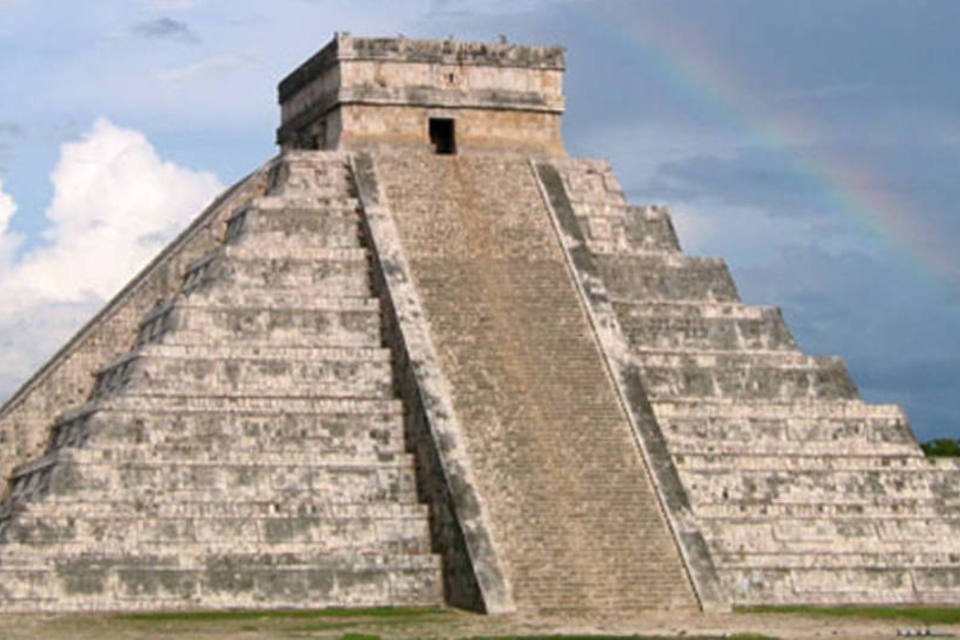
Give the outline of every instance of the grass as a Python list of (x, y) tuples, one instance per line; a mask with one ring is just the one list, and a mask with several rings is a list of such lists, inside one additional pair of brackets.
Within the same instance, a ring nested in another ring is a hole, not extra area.
[[(473, 640), (668, 640), (660, 635), (563, 634), (558, 632), (539, 632), (526, 621), (519, 629), (510, 620), (498, 625), (497, 620), (448, 608), (369, 608), (365, 609), (193, 611), (157, 613), (134, 613), (107, 615), (17, 616), (0, 617), (0, 638), (16, 640), (34, 640), (39, 637), (51, 640), (118, 640), (136, 637), (181, 637), (208, 640), (223, 640), (243, 637), (252, 640), (303, 640), (308, 637), (344, 640), (385, 640), (395, 638), (427, 638), (438, 640), (453, 636), (469, 637)], [(744, 633), (723, 637), (738, 640), (777, 640), (771, 636)], [(720, 640), (717, 636), (694, 631), (685, 637), (691, 640)]]
[[(632, 635), (628, 636), (592, 635), (561, 635), (535, 636), (526, 635), (522, 636), (488, 636), (471, 638), (468, 640), (669, 640), (660, 636), (642, 636)], [(727, 640), (779, 640), (774, 637), (760, 634), (742, 633), (723, 637)], [(689, 640), (709, 640), (715, 636), (684, 636)], [(676, 637), (670, 635), (671, 639)]]
[(828, 607), (803, 606), (759, 606), (755, 607), (735, 607), (736, 612), (755, 613), (802, 614), (807, 615), (868, 619), (895, 620), (905, 620), (927, 624), (960, 624), (960, 608), (952, 607)]
[(536, 635), (532, 636), (528, 635), (522, 636), (488, 636), (472, 638), (468, 640), (643, 640), (645, 637), (633, 635), (627, 636), (591, 635), (556, 635), (542, 636)]
[[(367, 625), (394, 627), (394, 625), (416, 625), (421, 622), (443, 623), (445, 616), (456, 616), (457, 611), (444, 608), (384, 608), (294, 610), (261, 610), (197, 611), (120, 614), (111, 617), (115, 620), (163, 626), (169, 631), (185, 631), (183, 624), (203, 625), (194, 630), (204, 629), (213, 626), (224, 632), (231, 628), (237, 631), (269, 631), (296, 635), (313, 632), (341, 633), (340, 640), (381, 640), (381, 636), (364, 632)], [(660, 640), (660, 636), (616, 635), (501, 635), (495, 636), (475, 636), (469, 640)], [(754, 634), (738, 634), (727, 637), (733, 640), (777, 640), (769, 636)], [(705, 636), (689, 636), (690, 640), (710, 640)], [(432, 638), (438, 629), (425, 630), (426, 634)]]
[(273, 619), (319, 619), (342, 618), (370, 618), (381, 620), (411, 619), (445, 613), (450, 610), (439, 608), (403, 608), (382, 607), (378, 608), (351, 608), (268, 610), (221, 610), (122, 614), (116, 615), (114, 619), (149, 622), (216, 622)]
[(263, 632), (280, 637), (299, 637), (305, 633), (329, 632), (342, 633), (341, 640), (380, 640), (380, 636), (361, 633), (367, 625), (386, 626), (415, 625), (420, 622), (442, 619), (444, 615), (451, 615), (452, 610), (441, 608), (402, 608), (382, 607), (378, 608), (337, 608), (308, 610), (294, 609), (286, 610), (178, 611), (150, 613), (119, 614), (111, 617), (117, 621), (131, 623), (137, 626), (146, 625), (153, 629), (164, 628), (171, 633), (185, 633), (189, 630), (226, 632), (230, 630), (246, 632)]

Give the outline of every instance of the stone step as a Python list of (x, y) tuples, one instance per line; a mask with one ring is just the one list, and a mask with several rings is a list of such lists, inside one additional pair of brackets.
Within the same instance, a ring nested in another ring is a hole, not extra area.
[[(360, 225), (362, 208), (355, 199), (351, 198), (342, 206), (314, 207), (292, 207), (288, 205), (277, 207), (272, 204), (266, 207), (258, 206), (257, 202), (253, 202), (250, 206), (240, 210), (228, 220), (228, 226), (236, 227), (236, 231), (243, 232), (251, 231), (262, 232), (277, 231), (288, 232), (294, 235), (335, 235), (344, 231), (339, 225), (346, 222)], [(347, 227), (348, 235), (354, 227)]]
[[(101, 409), (60, 421), (55, 425), (51, 438), (50, 450), (69, 446), (93, 449), (115, 449), (121, 446), (151, 447), (166, 455), (198, 449), (214, 452), (229, 450), (260, 453), (305, 451), (319, 454), (392, 455), (404, 450), (402, 415), (398, 412), (341, 413), (243, 413), (224, 411), (131, 412)], [(287, 399), (278, 399), (282, 406)]]
[(240, 244), (277, 241), (284, 242), (294, 248), (317, 247), (360, 247), (360, 214), (358, 208), (296, 209), (267, 210), (251, 207), (240, 211), (227, 221), (226, 241), (230, 244)]
[(753, 453), (734, 455), (721, 455), (706, 453), (689, 453), (675, 459), (678, 468), (688, 472), (766, 472), (830, 472), (845, 471), (856, 472), (889, 471), (893, 473), (902, 472), (930, 476), (943, 473), (930, 459), (921, 455), (907, 456), (896, 454), (884, 457), (872, 451), (862, 453), (838, 450), (826, 455), (808, 453), (789, 456), (772, 454), (768, 455)]
[(390, 349), (383, 347), (324, 347), (273, 345), (264, 345), (248, 346), (241, 344), (200, 345), (196, 344), (169, 344), (164, 343), (142, 345), (134, 351), (119, 358), (106, 368), (137, 358), (161, 357), (174, 358), (198, 358), (203, 357), (240, 360), (253, 358), (260, 359), (323, 362), (387, 362), (391, 360)]
[(923, 591), (914, 588), (913, 570), (891, 568), (879, 569), (873, 567), (854, 569), (824, 569), (794, 570), (753, 568), (718, 570), (719, 576), (734, 605), (769, 605), (773, 604), (800, 605), (872, 605), (923, 604), (929, 601)]
[(216, 306), (194, 306), (185, 299), (181, 299), (148, 315), (141, 326), (139, 337), (140, 343), (169, 341), (182, 344), (218, 345), (222, 342), (279, 346), (379, 346), (381, 342), (381, 314), (379, 300), (372, 298), (328, 298), (314, 300), (310, 308), (295, 308)]
[(635, 350), (632, 360), (636, 363), (644, 366), (681, 369), (693, 367), (697, 368), (746, 369), (757, 367), (770, 369), (777, 368), (800, 369), (817, 369), (825, 366), (829, 367), (843, 362), (841, 358), (834, 356), (812, 356), (795, 351), (769, 350), (734, 351), (726, 350), (707, 350), (693, 351), (678, 349), (643, 348)]
[(244, 398), (222, 397), (172, 396), (161, 398), (117, 396), (97, 399), (62, 415), (62, 420), (71, 420), (96, 410), (104, 410), (148, 414), (180, 414), (218, 412), (231, 414), (272, 416), (281, 415), (364, 415), (374, 413), (403, 415), (403, 403), (398, 399), (368, 398), (288, 398), (280, 399), (253, 394)]
[(281, 188), (266, 195), (253, 198), (249, 204), (253, 207), (264, 210), (281, 210), (288, 209), (319, 210), (360, 207), (360, 202), (356, 195), (355, 188), (351, 174), (336, 176), (331, 183), (323, 186), (314, 185), (305, 190), (301, 189), (293, 190)]
[(341, 359), (337, 353), (329, 352), (315, 358), (304, 352), (304, 358), (257, 356), (236, 357), (213, 355), (206, 357), (200, 355), (192, 356), (157, 355), (150, 353), (133, 352), (123, 359), (112, 364), (99, 373), (95, 395), (118, 394), (155, 396), (178, 395), (254, 395), (264, 396), (389, 397), (394, 393), (388, 352), (375, 359)]
[(438, 559), (432, 556), (402, 555), (337, 558), (294, 558), (298, 563), (268, 556), (237, 555), (207, 558), (196, 567), (182, 566), (159, 559), (87, 557), (34, 568), (0, 568), (0, 577), (6, 596), (0, 604), (5, 611), (77, 610), (81, 611), (178, 609), (255, 608), (320, 608), (334, 606), (436, 606), (442, 604), (442, 588)]
[(338, 170), (331, 172), (324, 170), (322, 175), (310, 178), (310, 185), (303, 182), (295, 185), (288, 180), (282, 179), (273, 190), (266, 195), (252, 199), (252, 206), (263, 209), (302, 208), (307, 209), (324, 208), (330, 206), (340, 206), (359, 205), (351, 173), (343, 173)]
[[(275, 216), (282, 220), (275, 224), (268, 221), (266, 228), (281, 229), (297, 222), (293, 220), (298, 214), (313, 215), (320, 215), (330, 218), (340, 217), (345, 218), (358, 214), (362, 209), (360, 201), (352, 192), (352, 183), (348, 189), (330, 190), (325, 193), (304, 197), (292, 195), (271, 195), (255, 198), (250, 201), (246, 211), (254, 212), (256, 215)], [(304, 232), (312, 234), (317, 231), (310, 231), (309, 222), (305, 222)], [(239, 210), (231, 220), (244, 211)]]
[(900, 571), (904, 570), (949, 569), (960, 573), (960, 555), (956, 551), (939, 553), (931, 546), (925, 550), (912, 550), (890, 545), (886, 548), (882, 548), (842, 551), (829, 551), (828, 547), (824, 546), (825, 551), (805, 550), (801, 548), (743, 553), (732, 551), (711, 550), (717, 567), (721, 571), (752, 569), (760, 570), (803, 571), (877, 570)]
[[(828, 519), (842, 517), (894, 518), (898, 517), (921, 518), (941, 518), (945, 512), (942, 502), (929, 495), (925, 497), (895, 497), (871, 496), (867, 498), (860, 496), (836, 496), (826, 500), (822, 496), (773, 502), (766, 499), (744, 500), (729, 500), (721, 502), (699, 502), (692, 505), (698, 519), (714, 519), (723, 518), (736, 519), (751, 518), (762, 520), (769, 518), (813, 518)], [(955, 513), (952, 509), (946, 513)]]
[(677, 300), (735, 302), (739, 301), (737, 290), (727, 267), (721, 259), (692, 257), (681, 254), (660, 253), (627, 255), (611, 254), (598, 254), (596, 258), (602, 280), (613, 298), (636, 302)]
[(5, 557), (47, 553), (56, 556), (71, 555), (108, 548), (113, 552), (134, 553), (177, 545), (179, 552), (188, 555), (269, 548), (275, 545), (309, 545), (310, 551), (353, 554), (386, 553), (426, 554), (430, 552), (430, 539), (427, 518), (402, 520), (333, 520), (311, 516), (248, 518), (157, 518), (144, 516), (124, 517), (109, 515), (103, 517), (34, 515), (28, 511), (0, 524), (0, 564)]
[[(895, 564), (891, 557), (914, 558), (913, 565), (930, 566), (953, 564), (960, 568), (960, 545), (952, 541), (939, 541), (930, 537), (920, 540), (885, 540), (877, 538), (875, 532), (865, 530), (858, 535), (851, 533), (839, 534), (831, 540), (817, 540), (765, 538), (758, 532), (755, 536), (741, 539), (728, 536), (713, 536), (704, 534), (710, 553), (718, 567), (751, 566), (790, 568), (797, 566), (826, 568), (847, 566), (904, 567), (912, 566), (909, 561)], [(778, 566), (777, 558), (783, 558)]]
[[(807, 411), (808, 404), (791, 403), (774, 407), (769, 404), (754, 401), (735, 407), (724, 404), (697, 403), (697, 411), (688, 411), (673, 404), (656, 402), (654, 411), (669, 445), (679, 451), (692, 449), (704, 452), (742, 452), (745, 448), (759, 453), (770, 447), (783, 447), (785, 452), (797, 447), (812, 446), (811, 453), (817, 453), (824, 447), (843, 452), (847, 446), (869, 447), (872, 452), (890, 449), (913, 455), (922, 454), (901, 411), (877, 412), (865, 411), (859, 416), (855, 407), (831, 411), (826, 405)], [(795, 408), (792, 414), (780, 409), (788, 409), (791, 405)]]
[(960, 530), (960, 512), (918, 515), (909, 513), (898, 513), (880, 512), (874, 514), (833, 512), (824, 517), (818, 514), (799, 515), (778, 513), (768, 516), (751, 515), (743, 516), (703, 516), (699, 518), (701, 526), (717, 535), (732, 531), (739, 526), (745, 530), (753, 527), (782, 527), (790, 531), (809, 530), (811, 539), (828, 539), (819, 532), (822, 527), (831, 532), (836, 529), (841, 532), (848, 527), (855, 532), (864, 527), (873, 527), (881, 539), (900, 540), (910, 540), (927, 537), (934, 537), (947, 531)]
[(279, 168), (289, 174), (277, 182), (275, 189), (279, 189), (292, 186), (301, 186), (294, 178), (300, 179), (306, 175), (312, 178), (312, 182), (329, 182), (335, 180), (349, 171), (349, 155), (342, 151), (326, 151), (298, 150), (284, 150), (282, 156), (284, 164)]
[(336, 299), (374, 299), (368, 282), (357, 281), (351, 288), (339, 288), (323, 286), (307, 287), (302, 289), (238, 287), (230, 283), (225, 283), (192, 289), (189, 293), (183, 295), (179, 300), (188, 306), (209, 307), (271, 308), (282, 309), (309, 309), (314, 306), (317, 300)]
[(614, 297), (613, 305), (619, 316), (626, 319), (637, 318), (660, 320), (676, 319), (680, 320), (701, 319), (760, 320), (777, 307), (749, 305), (739, 302), (729, 302), (686, 300), (642, 300), (620, 299)]
[(148, 497), (137, 497), (134, 501), (120, 496), (108, 502), (75, 500), (71, 501), (44, 500), (21, 504), (13, 517), (25, 512), (34, 517), (53, 517), (94, 518), (117, 517), (132, 518), (139, 517), (195, 519), (293, 517), (307, 516), (333, 520), (392, 520), (425, 519), (429, 513), (428, 505), (411, 501), (379, 502), (331, 502), (320, 494), (304, 495), (293, 494), (282, 501), (268, 500), (261, 496), (246, 497), (239, 495), (230, 496), (230, 500), (224, 500), (222, 496), (212, 501), (195, 501), (171, 502)]
[(281, 450), (277, 451), (253, 448), (206, 449), (194, 444), (171, 443), (166, 445), (114, 445), (82, 448), (64, 447), (57, 450), (69, 453), (72, 459), (82, 463), (97, 463), (125, 465), (136, 463), (156, 465), (171, 464), (222, 464), (234, 466), (250, 465), (263, 466), (304, 466), (315, 465), (348, 466), (395, 462), (405, 460), (407, 455), (403, 450), (372, 453), (350, 453), (338, 450), (312, 450), (302, 446), (299, 450)]
[(622, 330), (630, 345), (639, 352), (645, 349), (668, 349), (676, 351), (738, 351), (751, 350), (796, 352), (797, 345), (785, 323), (779, 309), (771, 307), (759, 308), (760, 313), (755, 317), (702, 316), (660, 318), (643, 315), (631, 315), (632, 310), (643, 305), (614, 303)]
[(122, 548), (91, 549), (82, 545), (72, 545), (57, 558), (41, 548), (31, 551), (29, 545), (19, 549), (16, 543), (0, 544), (0, 569), (41, 570), (54, 567), (61, 569), (83, 565), (91, 569), (130, 565), (140, 562), (158, 567), (189, 569), (207, 569), (212, 565), (240, 563), (252, 567), (272, 567), (277, 570), (289, 567), (312, 566), (347, 566), (368, 567), (427, 568), (436, 566), (437, 558), (431, 554), (421, 553), (333, 553), (329, 550), (316, 547), (312, 542), (248, 543), (239, 542), (231, 551), (228, 544), (205, 544), (183, 545), (179, 542), (155, 544), (138, 557), (127, 554)]
[(889, 469), (871, 468), (828, 471), (814, 467), (802, 470), (789, 470), (790, 461), (784, 461), (781, 471), (745, 468), (706, 470), (688, 469), (681, 464), (677, 469), (693, 503), (701, 504), (730, 502), (735, 504), (760, 502), (779, 503), (837, 503), (858, 502), (883, 504), (889, 498), (902, 499), (906, 498), (929, 499), (933, 497), (931, 472), (922, 473), (914, 469)]
[(295, 250), (307, 248), (332, 247), (360, 247), (360, 209), (349, 205), (317, 208), (261, 208), (254, 206), (239, 210), (227, 222), (225, 240), (228, 245), (240, 245), (272, 239), (283, 241)]
[(907, 420), (900, 406), (868, 404), (859, 399), (828, 401), (798, 399), (786, 401), (754, 401), (747, 403), (734, 399), (675, 399), (671, 400), (659, 400), (653, 405), (659, 419), (701, 419), (705, 416), (720, 419), (746, 419), (781, 420), (795, 418), (802, 422), (814, 420), (875, 420), (892, 419)]
[[(286, 199), (321, 193), (325, 190), (335, 188), (337, 193), (354, 193), (352, 177), (349, 167), (349, 160), (345, 157), (333, 158), (334, 152), (317, 152), (285, 151), (278, 178), (268, 195), (255, 199), (255, 201), (268, 200), (281, 198)], [(299, 159), (290, 154), (310, 154), (312, 155)]]
[(626, 207), (624, 219), (624, 232), (629, 245), (635, 249), (650, 251), (680, 252), (680, 247), (678, 239), (667, 209), (659, 206), (640, 206), (633, 205)]
[(960, 516), (949, 518), (861, 518), (822, 519), (810, 518), (800, 519), (772, 518), (764, 519), (701, 519), (701, 531), (713, 549), (720, 553), (766, 554), (789, 553), (832, 553), (836, 552), (879, 553), (932, 553), (953, 554), (960, 564)]
[(17, 500), (109, 501), (119, 499), (125, 491), (132, 497), (165, 501), (190, 500), (198, 501), (240, 497), (270, 499), (299, 494), (306, 496), (320, 495), (332, 502), (355, 502), (401, 500), (412, 501), (415, 491), (412, 461), (406, 457), (387, 462), (288, 464), (238, 464), (172, 461), (158, 463), (134, 462), (122, 464), (85, 462), (75, 459), (72, 449), (64, 449), (18, 468), (12, 476), (9, 498)]
[[(799, 456), (827, 457), (834, 456), (844, 456), (850, 448), (868, 449), (873, 454), (880, 456), (903, 456), (920, 457), (924, 455), (915, 442), (879, 442), (866, 438), (862, 435), (845, 437), (834, 440), (827, 439), (810, 441), (777, 439), (772, 437), (757, 441), (742, 440), (712, 441), (708, 439), (691, 437), (687, 438), (671, 434), (666, 438), (668, 450), (675, 458), (697, 455), (712, 455), (730, 457), (755, 455), (788, 457)], [(675, 425), (665, 425), (668, 429)]]
[[(358, 244), (351, 244), (347, 246), (325, 246), (312, 241), (306, 240), (301, 243), (286, 241), (274, 244), (257, 242), (255, 238), (248, 242), (232, 242), (224, 243), (214, 250), (219, 257), (228, 261), (261, 259), (259, 260), (285, 261), (291, 259), (321, 263), (353, 262), (357, 259), (357, 255), (362, 253), (369, 262), (369, 251)], [(196, 265), (192, 262), (186, 273), (191, 273)]]
[(663, 398), (722, 397), (750, 401), (758, 399), (785, 400), (795, 398), (828, 399), (858, 399), (858, 391), (841, 360), (837, 358), (817, 358), (795, 365), (788, 365), (764, 362), (762, 358), (741, 357), (727, 358), (689, 356), (685, 357), (637, 358), (641, 368), (643, 382), (652, 402)]
[(369, 290), (369, 263), (368, 252), (363, 249), (328, 249), (312, 251), (309, 256), (299, 257), (288, 252), (282, 256), (273, 257), (257, 255), (255, 251), (233, 247), (223, 247), (198, 259), (185, 271), (183, 289), (186, 294), (212, 287), (228, 286), (257, 289), (301, 289), (312, 291), (316, 289), (354, 291), (359, 287), (365, 287), (364, 292)]
[[(328, 180), (334, 179), (342, 175), (349, 175), (349, 154), (342, 151), (319, 151), (311, 150), (292, 149), (283, 151), (282, 158), (285, 163), (284, 170), (291, 172), (295, 170), (301, 171), (305, 168), (309, 169), (309, 174), (316, 179), (321, 176)], [(278, 189), (288, 181), (278, 181)]]
[(306, 258), (315, 250), (332, 248), (341, 249), (362, 248), (359, 224), (352, 224), (353, 228), (344, 230), (336, 234), (299, 236), (295, 234), (282, 231), (238, 231), (235, 236), (229, 238), (226, 246), (237, 251), (234, 257), (252, 257), (256, 256), (281, 258), (287, 256)]
[(294, 190), (288, 189), (279, 184), (268, 193), (251, 199), (250, 207), (267, 211), (280, 210), (310, 210), (336, 208), (348, 208), (360, 206), (352, 173), (346, 164), (342, 171), (338, 169), (331, 173), (325, 173), (324, 180), (328, 183), (321, 189), (316, 186), (309, 187), (306, 191), (302, 189)]

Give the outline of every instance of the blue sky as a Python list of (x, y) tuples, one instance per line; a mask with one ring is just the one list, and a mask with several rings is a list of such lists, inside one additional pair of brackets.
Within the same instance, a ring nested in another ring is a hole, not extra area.
[(0, 258), (0, 397), (10, 393), (216, 192), (275, 154), (276, 83), (340, 29), (358, 34), (493, 40), (501, 33), (516, 42), (564, 44), (568, 49), (566, 140), (572, 156), (608, 158), (633, 202), (670, 204), (686, 251), (728, 259), (745, 301), (780, 305), (806, 352), (843, 355), (868, 401), (903, 403), (920, 438), (960, 435), (960, 254), (952, 248), (960, 242), (960, 90), (955, 67), (960, 55), (960, 3), (949, 0), (724, 0), (521, 1), (395, 0), (390, 2), (299, 0), (252, 1), (142, 0), (91, 2), (0, 0)]

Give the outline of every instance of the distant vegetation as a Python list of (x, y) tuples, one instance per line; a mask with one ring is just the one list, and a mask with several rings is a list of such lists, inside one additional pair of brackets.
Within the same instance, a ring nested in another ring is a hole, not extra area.
[(806, 606), (751, 606), (749, 607), (735, 607), (735, 611), (749, 613), (800, 614), (824, 616), (854, 618), (910, 621), (927, 624), (960, 624), (960, 607), (912, 607), (908, 606), (874, 607), (828, 607)]
[(927, 457), (960, 457), (960, 442), (956, 439), (942, 438), (933, 440), (920, 444)]

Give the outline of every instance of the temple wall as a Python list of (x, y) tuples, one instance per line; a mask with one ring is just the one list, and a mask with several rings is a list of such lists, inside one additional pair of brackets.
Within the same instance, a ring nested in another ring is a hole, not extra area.
[(536, 112), (496, 111), (477, 109), (442, 109), (410, 107), (354, 105), (342, 107), (343, 131), (339, 140), (340, 146), (346, 149), (407, 146), (429, 149), (428, 122), (430, 117), (451, 117), (455, 119), (457, 150), (463, 152), (488, 150), (522, 152), (538, 154), (565, 155), (560, 127), (561, 117), (557, 114)]
[(457, 120), (458, 149), (465, 150), (492, 148), (507, 150), (517, 149), (536, 154), (564, 155), (559, 119), (564, 110), (563, 83), (563, 50), (556, 47), (526, 47), (433, 41), (358, 39), (339, 36), (330, 45), (285, 79), (280, 86), (281, 124), (277, 138), (284, 147), (326, 149), (429, 144), (426, 125), (429, 117), (451, 117)]

